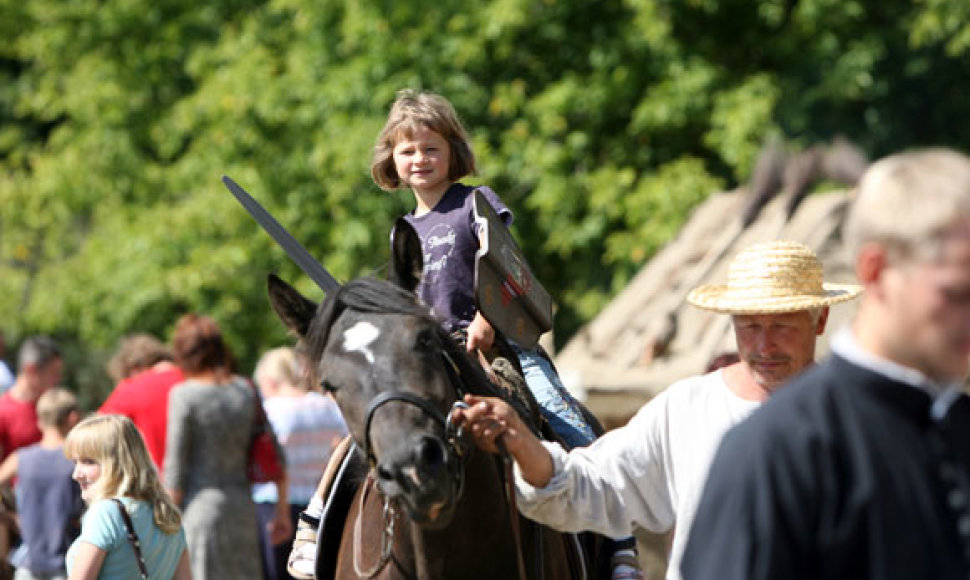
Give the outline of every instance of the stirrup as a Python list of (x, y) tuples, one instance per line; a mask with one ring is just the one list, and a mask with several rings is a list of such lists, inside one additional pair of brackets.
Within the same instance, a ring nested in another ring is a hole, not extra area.
[(298, 580), (314, 580), (317, 549), (317, 536), (320, 520), (309, 515), (304, 512), (300, 512), (291, 551), (288, 557), (286, 569), (290, 576)]

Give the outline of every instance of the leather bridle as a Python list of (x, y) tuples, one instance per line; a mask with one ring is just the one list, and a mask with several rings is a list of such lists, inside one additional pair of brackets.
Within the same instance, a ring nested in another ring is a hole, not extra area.
[[(456, 488), (456, 501), (460, 499), (463, 489), (465, 471), (464, 466), (470, 455), (470, 447), (461, 428), (456, 428), (451, 419), (452, 412), (447, 417), (430, 401), (413, 393), (402, 391), (386, 391), (379, 394), (368, 403), (365, 419), (363, 452), (372, 467), (377, 466), (377, 459), (373, 451), (370, 434), (370, 429), (376, 411), (385, 404), (395, 402), (413, 405), (432, 418), (445, 431), (447, 444), (447, 466)], [(510, 522), (516, 547), (517, 563), (520, 579), (525, 580), (526, 576), (523, 557), (521, 551), (521, 538), (512, 477), (511, 460), (501, 444), (505, 469), (506, 491)], [(470, 391), (457, 365), (447, 351), (442, 351), (443, 362), (451, 384), (456, 390), (457, 398), (452, 407), (452, 411), (456, 408), (468, 407), (461, 399)], [(387, 497), (385, 498), (384, 513), (385, 524), (380, 561), (373, 567), (362, 575), (369, 578), (377, 574), (390, 559), (391, 555), (388, 548), (393, 539), (393, 508), (389, 508)], [(354, 566), (358, 567), (355, 554)]]
[[(464, 465), (468, 458), (471, 447), (465, 437), (462, 428), (456, 428), (451, 419), (451, 411), (446, 417), (434, 403), (427, 399), (410, 392), (400, 391), (385, 391), (374, 397), (368, 404), (365, 416), (363, 453), (372, 467), (378, 465), (371, 441), (371, 426), (377, 409), (391, 402), (397, 402), (416, 406), (433, 419), (436, 424), (444, 430), (446, 442), (447, 467), (456, 486), (456, 501), (461, 497), (464, 481)], [(457, 397), (450, 410), (467, 406), (462, 400), (465, 393), (469, 392), (466, 384), (451, 356), (445, 350), (442, 354), (446, 371), (449, 376), (449, 383), (455, 388)]]

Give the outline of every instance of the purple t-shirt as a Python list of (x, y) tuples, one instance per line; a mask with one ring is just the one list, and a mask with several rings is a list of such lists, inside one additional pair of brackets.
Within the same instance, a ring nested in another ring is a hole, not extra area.
[(422, 280), (417, 290), (419, 297), (432, 308), (434, 315), (441, 320), (445, 329), (449, 332), (467, 328), (477, 312), (474, 297), (474, 275), (475, 255), (480, 246), (475, 219), (472, 192), (479, 189), (508, 227), (513, 221), (513, 215), (493, 190), (485, 186), (472, 187), (456, 182), (447, 191), (435, 207), (429, 212), (419, 217), (409, 214), (405, 217), (418, 233), (422, 243), (424, 266)]

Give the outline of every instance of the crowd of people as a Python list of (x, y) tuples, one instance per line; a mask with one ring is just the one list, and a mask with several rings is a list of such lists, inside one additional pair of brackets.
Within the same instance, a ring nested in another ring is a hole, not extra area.
[[(869, 167), (859, 185), (843, 232), (859, 285), (824, 282), (824, 268), (810, 248), (794, 241), (774, 240), (748, 246), (732, 259), (726, 284), (695, 287), (686, 300), (695, 307), (730, 316), (738, 350), (700, 374), (676, 382), (644, 406), (627, 424), (597, 438), (542, 350), (508, 344), (529, 389), (561, 442), (541, 441), (510, 405), (501, 399), (471, 396), (451, 416), (483, 450), (497, 453), (500, 441), (514, 461), (518, 507), (527, 517), (564, 531), (593, 531), (612, 539), (609, 578), (641, 579), (632, 537), (637, 528), (673, 533), (667, 579), (726, 578), (967, 578), (970, 574), (970, 403), (963, 385), (970, 367), (970, 157), (949, 149), (926, 149), (888, 156)], [(32, 336), (21, 342), (15, 375), (0, 364), (0, 487), (13, 484), (18, 511), (0, 511), (0, 547), (20, 580), (70, 578), (311, 578), (324, 490), (320, 477), (348, 430), (332, 397), (303, 381), (306, 362), (299, 351), (285, 346), (264, 352), (251, 378), (241, 376), (216, 320), (189, 313), (175, 322), (170, 345), (148, 335), (126, 336), (108, 367), (117, 385), (95, 414), (82, 418), (76, 397), (61, 387), (63, 354), (50, 337)], [(473, 283), (478, 232), (470, 199), (481, 190), (507, 225), (512, 214), (490, 188), (467, 186), (458, 180), (476, 171), (469, 140), (451, 104), (438, 95), (405, 91), (399, 95), (376, 145), (371, 175), (383, 189), (410, 188), (416, 207), (407, 217), (424, 244), (425, 270), (418, 295), (470, 351), (491, 349), (498, 333), (476, 308)], [(247, 450), (265, 415), (287, 469), (272, 481), (255, 484), (247, 475)], [(859, 309), (850, 326), (836, 330), (831, 355), (816, 365), (816, 340), (826, 329), (830, 307), (859, 298)]]
[[(59, 346), (47, 336), (30, 336), (21, 344), (15, 381), (0, 397), (0, 488), (14, 489), (17, 509), (0, 512), (0, 549), (17, 580), (41, 580), (139, 577), (189, 579), (251, 578), (272, 580), (289, 578), (285, 566), (298, 513), (305, 507), (334, 446), (348, 433), (334, 399), (305, 385), (301, 355), (291, 347), (277, 347), (264, 354), (251, 379), (238, 375), (232, 353), (214, 319), (190, 313), (177, 320), (170, 346), (145, 333), (124, 337), (106, 369), (117, 385), (97, 411), (82, 419), (76, 396), (60, 387), (64, 361)], [(248, 478), (246, 465), (257, 405), (262, 405), (286, 468), (282, 477), (270, 483), (253, 484)], [(133, 549), (130, 534), (137, 538), (138, 549)]]

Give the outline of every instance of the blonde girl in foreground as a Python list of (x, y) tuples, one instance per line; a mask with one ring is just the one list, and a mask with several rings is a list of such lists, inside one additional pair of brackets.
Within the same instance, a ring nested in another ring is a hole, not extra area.
[(81, 421), (68, 435), (64, 449), (65, 455), (76, 463), (72, 476), (79, 484), (87, 510), (82, 519), (81, 535), (69, 548), (66, 559), (69, 580), (105, 580), (143, 578), (120, 506), (114, 499), (119, 499), (131, 520), (149, 578), (161, 580), (185, 580), (191, 578), (190, 564), (179, 511), (162, 486), (140, 433), (129, 419), (120, 415), (96, 415)]

